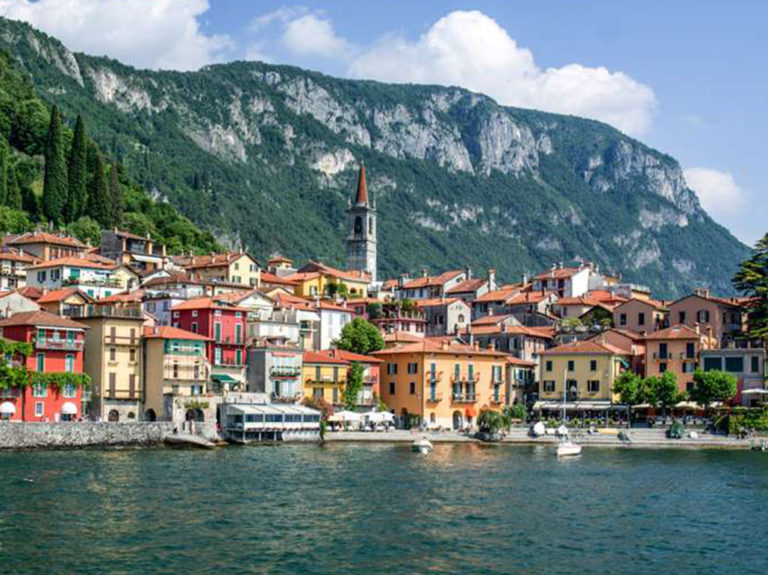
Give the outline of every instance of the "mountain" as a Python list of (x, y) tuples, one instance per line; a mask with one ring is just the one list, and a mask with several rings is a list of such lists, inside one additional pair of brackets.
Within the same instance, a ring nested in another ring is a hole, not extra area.
[(209, 66), (196, 72), (140, 71), (110, 59), (71, 52), (57, 40), (16, 21), (0, 20), (0, 47), (13, 54), (45, 99), (60, 106), (66, 116), (86, 115), (93, 137), (156, 197), (168, 200), (190, 219), (230, 245), (244, 243), (256, 254), (279, 252), (298, 259), (312, 257), (343, 264), (346, 209), (360, 162), (366, 163), (368, 183), (379, 212), (379, 276), (470, 265), (478, 272), (493, 265), (505, 280), (517, 280), (520, 273), (550, 268), (551, 263), (582, 258), (597, 262), (605, 269), (622, 271), (626, 280), (650, 285), (662, 296), (673, 297), (701, 284), (717, 292), (731, 293), (730, 277), (749, 250), (705, 213), (675, 160), (597, 121), (501, 106), (488, 97), (457, 88), (343, 80), (292, 67), (243, 62)]

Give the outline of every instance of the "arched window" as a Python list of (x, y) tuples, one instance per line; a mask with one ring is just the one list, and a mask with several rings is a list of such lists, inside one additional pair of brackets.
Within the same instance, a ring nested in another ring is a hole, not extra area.
[(361, 236), (363, 232), (363, 226), (362, 217), (360, 216), (356, 216), (354, 224), (354, 235), (357, 236)]
[(459, 314), (458, 317), (458, 322), (461, 324), (465, 323), (465, 318), (463, 314)]
[(108, 414), (108, 421), (111, 422), (118, 422), (119, 420), (119, 413), (118, 411), (113, 409)]
[(369, 218), (368, 221), (368, 234), (372, 236), (374, 233), (374, 222), (373, 218)]

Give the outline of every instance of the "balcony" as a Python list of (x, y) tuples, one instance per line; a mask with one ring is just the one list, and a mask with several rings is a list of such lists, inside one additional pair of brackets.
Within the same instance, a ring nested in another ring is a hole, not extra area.
[(368, 377), (364, 377), (364, 378), (363, 382), (364, 386), (371, 386), (375, 385), (378, 381), (378, 378), (369, 376)]
[(70, 276), (62, 280), (62, 285), (69, 286), (73, 286), (84, 285), (98, 287), (108, 287), (121, 288), (122, 286), (118, 279), (106, 278), (89, 278), (91, 279), (80, 277)]
[(453, 394), (451, 400), (455, 403), (474, 403), (477, 399), (475, 394)]
[(242, 360), (238, 362), (234, 359), (225, 359), (221, 358), (223, 359), (214, 360), (213, 365), (218, 367), (231, 368), (241, 368), (245, 366), (245, 364)]
[(84, 348), (84, 340), (78, 340), (56, 339), (49, 338), (37, 339), (34, 346), (38, 349), (49, 350), (74, 351), (82, 351)]
[(270, 370), (270, 376), (274, 378), (294, 378), (298, 377), (301, 373), (301, 369), (297, 366), (273, 366)]
[(489, 403), (497, 405), (504, 403), (504, 397), (501, 395), (497, 396), (492, 396)]
[(117, 306), (92, 304), (86, 306), (82, 318), (110, 318), (133, 319), (143, 319), (143, 312), (140, 306)]
[(437, 403), (442, 400), (444, 394), (440, 393), (436, 393), (432, 394), (427, 389), (426, 398), (427, 399), (425, 399), (427, 403)]

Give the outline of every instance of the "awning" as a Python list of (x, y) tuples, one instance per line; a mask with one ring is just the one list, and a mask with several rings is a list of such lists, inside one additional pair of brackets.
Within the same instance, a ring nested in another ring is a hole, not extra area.
[(15, 405), (11, 402), (6, 401), (0, 404), (0, 414), (5, 415), (13, 415), (16, 413), (16, 409)]
[(76, 415), (78, 411), (76, 405), (71, 402), (65, 402), (61, 408), (61, 415)]
[(212, 374), (210, 379), (217, 381), (221, 383), (226, 383), (235, 382), (239, 381), (227, 374)]
[(596, 411), (607, 410), (611, 408), (619, 408), (622, 406), (612, 405), (608, 402), (593, 401), (593, 402), (588, 401), (566, 402), (566, 403), (551, 401), (552, 402), (542, 401), (538, 401), (533, 405), (533, 410), (537, 411), (544, 410), (562, 410), (564, 406), (566, 411)]
[(465, 410), (465, 416), (468, 417), (476, 417), (477, 413), (476, 409), (472, 406), (468, 406)]
[(755, 389), (750, 389), (744, 390), (742, 391), (742, 395), (768, 395), (768, 390), (764, 389), (757, 388)]
[(162, 264), (162, 258), (157, 256), (153, 256), (136, 254), (131, 254), (131, 258), (137, 261), (147, 263), (153, 263)]

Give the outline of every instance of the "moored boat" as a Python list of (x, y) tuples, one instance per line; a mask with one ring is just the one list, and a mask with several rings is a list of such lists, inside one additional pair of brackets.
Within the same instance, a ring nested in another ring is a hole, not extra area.
[(420, 439), (415, 440), (411, 445), (411, 450), (418, 453), (427, 454), (433, 450), (433, 446), (431, 442), (425, 437)]

